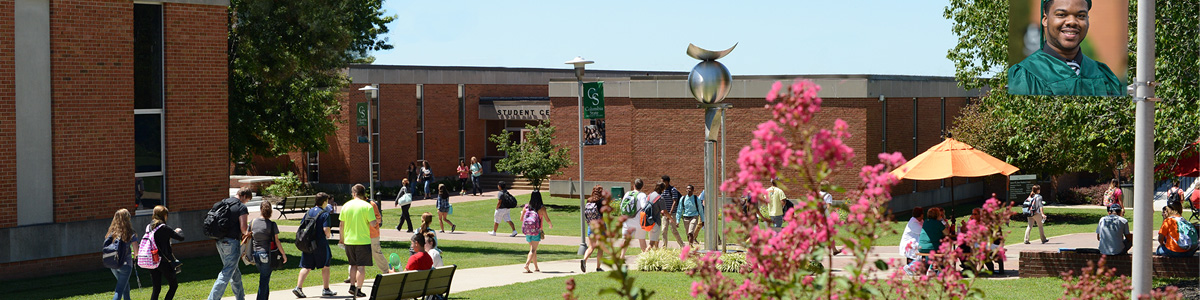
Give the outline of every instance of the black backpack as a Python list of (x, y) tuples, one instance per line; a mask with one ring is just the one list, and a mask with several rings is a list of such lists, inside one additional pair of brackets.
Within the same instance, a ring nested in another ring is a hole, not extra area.
[(120, 248), (121, 242), (110, 235), (104, 242), (102, 249), (102, 262), (105, 267), (112, 269), (118, 269), (124, 264), (124, 257)]
[(235, 198), (228, 198), (220, 202), (208, 211), (203, 223), (203, 232), (209, 239), (220, 239), (228, 236), (233, 223), (228, 216), (231, 208), (239, 200)]
[(1182, 206), (1183, 200), (1183, 199), (1179, 192), (1175, 190), (1170, 190), (1169, 193), (1168, 200), (1168, 204), (1172, 203), (1172, 202), (1176, 203), (1180, 203)]
[(582, 210), (586, 220), (590, 221), (591, 220), (596, 220), (602, 218), (600, 210), (601, 203), (597, 202), (587, 202)]
[(498, 196), (501, 202), (500, 209), (508, 209), (515, 208), (518, 204), (516, 198), (506, 191), (501, 191)]
[(787, 199), (783, 199), (783, 209), (785, 213), (794, 208), (794, 204), (791, 200)]
[(322, 224), (318, 224), (317, 220), (321, 214), (326, 213), (322, 210), (315, 215), (310, 214), (306, 214), (301, 223), (296, 233), (296, 237), (295, 244), (298, 250), (305, 253), (310, 253), (317, 248), (317, 243), (318, 239), (323, 238), (322, 230), (323, 231)]
[(642, 219), (641, 225), (644, 227), (648, 227), (660, 224), (661, 220), (661, 212), (659, 208), (659, 201), (657, 201), (661, 199), (660, 195), (658, 199), (650, 199), (654, 202), (649, 203), (639, 211), (644, 214), (646, 217)]

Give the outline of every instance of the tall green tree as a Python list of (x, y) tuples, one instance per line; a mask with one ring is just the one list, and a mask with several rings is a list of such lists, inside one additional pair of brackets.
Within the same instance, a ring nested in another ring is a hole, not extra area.
[(392, 48), (384, 37), (388, 30), (386, 26), (395, 17), (384, 16), (381, 7), (383, 0), (295, 0), (283, 1), (261, 0), (232, 0), (229, 9), (228, 53), (229, 63), (229, 115), (230, 157), (232, 161), (245, 161), (256, 155), (272, 157), (291, 151), (321, 151), (329, 147), (326, 138), (338, 128), (334, 117), (339, 111), (338, 97), (350, 81), (344, 71), (349, 63), (371, 59), (368, 52)]
[[(954, 22), (953, 31), (959, 38), (957, 45), (946, 56), (956, 64), (956, 77), (962, 87), (969, 89), (980, 88), (988, 91), (963, 112), (952, 131), (958, 138), (1029, 172), (1055, 175), (1070, 172), (1090, 172), (1107, 173), (1128, 163), (1133, 154), (1134, 134), (1134, 104), (1129, 97), (1067, 97), (1023, 96), (1007, 94), (1005, 70), (1013, 63), (1008, 60), (1008, 30), (1015, 30), (1011, 23), (1006, 27), (1010, 1), (982, 0), (952, 0), (943, 15)], [(1193, 0), (1158, 0), (1156, 19), (1156, 78), (1160, 85), (1155, 94), (1165, 100), (1156, 104), (1155, 148), (1157, 163), (1169, 162), (1191, 147), (1200, 136), (1200, 106), (1196, 103), (1200, 96), (1200, 44), (1198, 40), (1197, 6)], [(1135, 78), (1136, 2), (1130, 3), (1130, 78)]]
[(556, 129), (554, 126), (550, 126), (548, 121), (543, 121), (536, 124), (527, 124), (525, 128), (530, 130), (524, 137), (525, 141), (512, 141), (512, 132), (506, 131), (500, 134), (491, 135), (488, 139), (497, 145), (498, 150), (506, 153), (506, 157), (499, 160), (496, 165), (498, 170), (521, 175), (528, 179), (535, 188), (540, 188), (541, 184), (548, 176), (562, 174), (560, 170), (573, 164), (569, 157), (569, 148), (554, 144), (552, 140)]

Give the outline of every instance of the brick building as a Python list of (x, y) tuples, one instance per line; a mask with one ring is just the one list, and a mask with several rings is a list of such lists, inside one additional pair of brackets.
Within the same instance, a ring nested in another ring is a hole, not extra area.
[[(791, 76), (734, 76), (731, 90), (724, 103), (733, 105), (726, 113), (726, 174), (737, 174), (737, 152), (749, 142), (758, 124), (771, 118), (765, 107), (765, 96), (775, 81), (789, 83), (796, 78), (810, 79), (821, 86), (822, 111), (813, 118), (816, 124), (830, 129), (837, 118), (847, 121), (852, 137), (844, 142), (855, 150), (853, 166), (834, 176), (833, 183), (851, 190), (861, 183), (857, 171), (862, 165), (878, 163), (876, 153), (901, 151), (909, 159), (942, 141), (942, 132), (950, 127), (962, 108), (979, 92), (962, 90), (951, 77), (867, 75), (795, 75)], [(634, 178), (641, 178), (649, 184), (658, 181), (661, 175), (670, 175), (675, 186), (695, 185), (699, 193), (703, 185), (703, 160), (704, 112), (686, 88), (686, 76), (642, 76), (610, 78), (599, 75), (584, 81), (603, 81), (605, 89), (606, 145), (585, 147), (585, 188), (597, 184), (628, 187)], [(907, 210), (913, 206), (949, 202), (948, 181), (905, 181), (894, 188), (892, 210)], [(559, 128), (578, 128), (577, 92), (579, 87), (574, 78), (555, 78), (550, 81), (551, 123)], [(551, 192), (555, 194), (575, 194), (579, 169), (573, 166), (563, 170), (564, 174), (552, 177)], [(983, 183), (958, 179), (955, 198), (962, 199), (983, 195)], [(570, 148), (572, 157), (578, 159), (576, 130), (561, 130), (555, 133), (562, 146)]]
[[(9, 191), (11, 196), (0, 199), (0, 207), (9, 212), (0, 217), (0, 279), (42, 275), (102, 267), (98, 258), (99, 245), (116, 209), (167, 205), (172, 212), (168, 224), (183, 228), (189, 240), (175, 246), (181, 257), (215, 253), (212, 243), (203, 238), (198, 227), (208, 207), (227, 195), (228, 170), (226, 25), (228, 0), (164, 0), (150, 4), (119, 0), (0, 0), (0, 85), (0, 190)], [(138, 209), (132, 224), (139, 233), (149, 221), (149, 209)], [(23, 271), (37, 265), (38, 274)]]
[[(486, 137), (507, 130), (518, 136), (524, 125), (547, 117), (558, 129), (556, 143), (572, 149), (571, 160), (577, 160), (577, 88), (573, 72), (568, 66), (556, 69), (354, 65), (347, 71), (355, 83), (347, 90), (338, 119), (345, 124), (330, 138), (330, 150), (322, 153), (293, 153), (283, 158), (257, 162), (258, 168), (293, 170), (305, 180), (336, 189), (346, 189), (351, 184), (368, 182), (368, 144), (358, 141), (367, 129), (354, 123), (356, 103), (369, 101), (359, 87), (374, 84), (380, 89), (374, 124), (377, 139), (375, 155), (380, 185), (396, 185), (406, 174), (408, 162), (429, 160), (436, 177), (454, 177), (458, 159), (481, 158), (487, 172), (493, 172), (492, 163), (503, 156)], [(857, 151), (852, 171), (863, 165), (877, 163), (875, 153), (899, 151), (909, 158), (940, 142), (943, 130), (950, 127), (962, 108), (979, 92), (960, 89), (952, 77), (861, 75), (735, 76), (733, 87), (725, 103), (733, 104), (727, 115), (726, 161), (729, 174), (735, 173), (737, 151), (749, 142), (753, 128), (767, 119), (764, 96), (775, 81), (789, 81), (798, 77), (812, 79), (822, 86), (823, 109), (815, 121), (829, 127), (837, 117), (847, 121), (854, 136), (846, 143)], [(655, 179), (664, 174), (672, 175), (675, 185), (702, 185), (702, 157), (703, 113), (686, 89), (686, 73), (588, 70), (586, 81), (605, 81), (607, 145), (588, 146), (585, 156), (587, 185), (627, 186), (633, 178)], [(894, 210), (949, 201), (948, 181), (905, 181), (895, 189)], [(578, 194), (571, 181), (578, 178), (578, 168), (569, 166), (561, 175), (551, 177), (549, 191), (561, 195)], [(957, 199), (982, 196), (983, 183), (958, 179)], [(851, 189), (858, 185), (857, 172), (847, 172), (834, 177), (837, 184)]]

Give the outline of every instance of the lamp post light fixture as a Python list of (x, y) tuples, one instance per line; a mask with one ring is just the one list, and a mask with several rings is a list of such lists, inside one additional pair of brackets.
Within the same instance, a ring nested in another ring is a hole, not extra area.
[[(728, 49), (721, 51), (709, 51), (689, 43), (687, 53), (690, 57), (701, 60), (690, 72), (687, 80), (689, 91), (705, 110), (704, 175), (704, 218), (715, 223), (711, 226), (705, 226), (705, 251), (716, 251), (723, 241), (720, 235), (719, 211), (724, 198), (718, 188), (720, 179), (722, 181), (725, 168), (723, 155), (724, 143), (723, 133), (725, 111), (731, 105), (721, 103), (731, 90), (732, 76), (728, 69), (716, 60), (727, 55), (735, 48), (736, 44)], [(717, 142), (721, 142), (721, 166), (717, 166)]]
[(584, 181), (584, 137), (583, 130), (584, 126), (583, 119), (583, 77), (585, 73), (585, 66), (595, 62), (583, 59), (580, 55), (571, 60), (564, 63), (569, 64), (574, 66), (575, 76), (579, 87), (578, 100), (578, 142), (579, 160), (578, 164), (579, 168), (579, 183), (580, 205), (581, 243), (578, 251), (578, 255), (582, 255), (586, 250), (586, 233), (587, 227), (583, 213), (583, 208), (585, 204)]
[(375, 169), (375, 165), (373, 152), (374, 148), (374, 131), (371, 111), (375, 106), (375, 102), (378, 100), (379, 94), (378, 88), (374, 84), (370, 84), (358, 89), (358, 90), (363, 91), (368, 100), (367, 110), (368, 146), (368, 169), (369, 189), (367, 194), (370, 201), (375, 201)]

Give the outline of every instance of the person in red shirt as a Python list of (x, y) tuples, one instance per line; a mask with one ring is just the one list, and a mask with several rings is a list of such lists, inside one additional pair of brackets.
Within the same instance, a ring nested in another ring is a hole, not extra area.
[(420, 234), (415, 234), (411, 239), (410, 247), (414, 252), (408, 259), (405, 269), (409, 271), (418, 270), (425, 270), (432, 269), (433, 263), (433, 259), (425, 252), (425, 237)]

